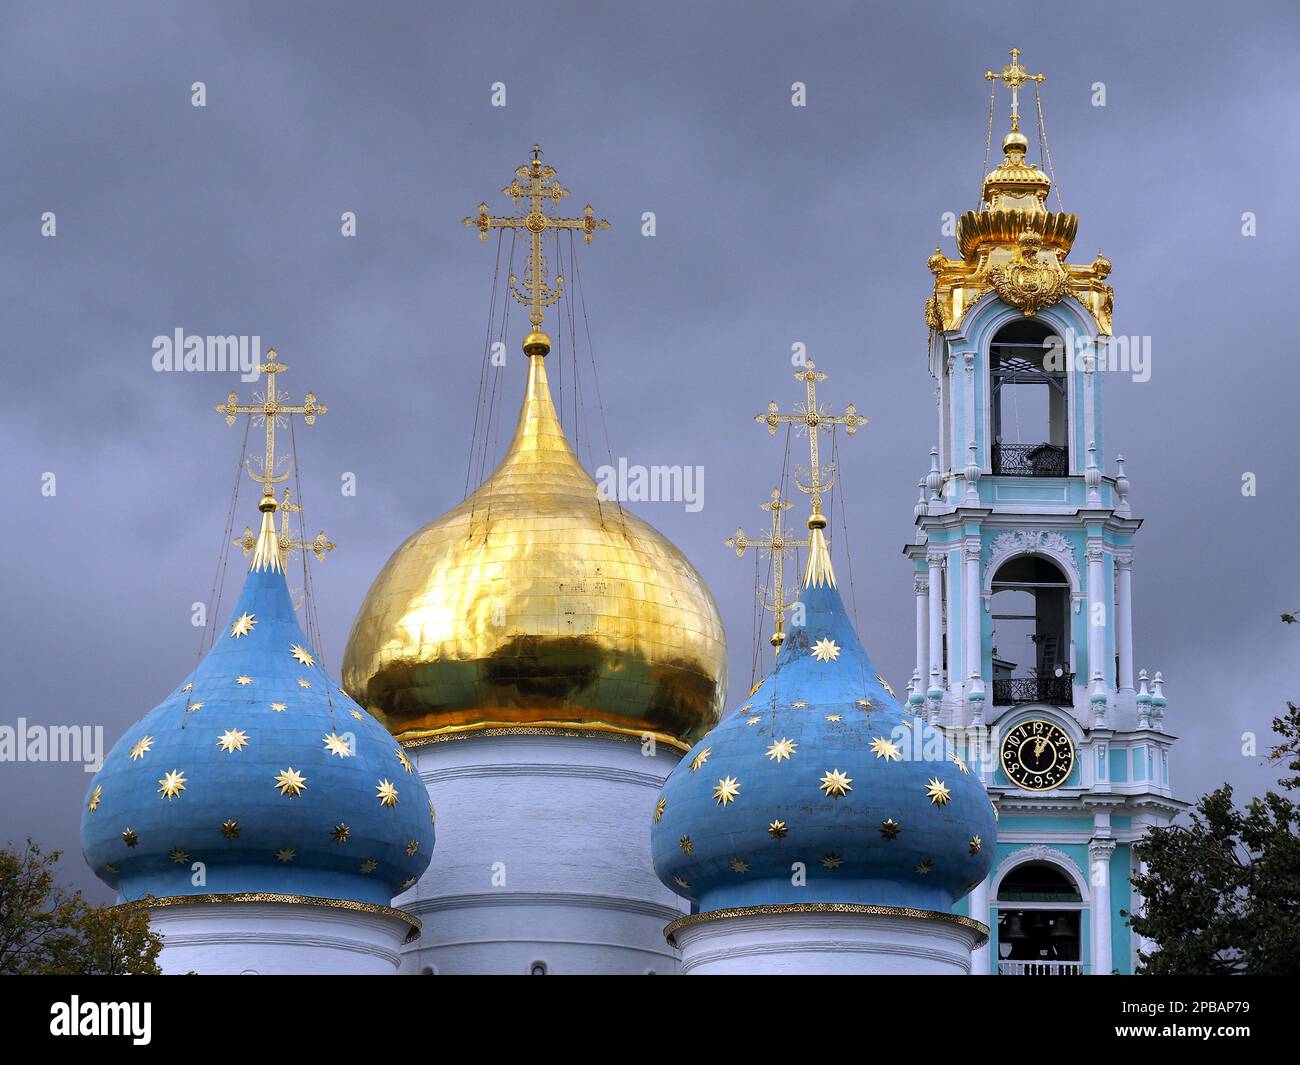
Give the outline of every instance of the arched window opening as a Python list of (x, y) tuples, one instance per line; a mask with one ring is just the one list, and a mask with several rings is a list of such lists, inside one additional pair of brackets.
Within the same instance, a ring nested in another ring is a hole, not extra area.
[(1004, 562), (992, 579), (992, 639), (993, 705), (1036, 703), (1058, 706), (1073, 706), (1072, 648), (1069, 636), (1070, 585), (1066, 577), (1053, 561), (1037, 556), (1021, 556)]
[(1067, 396), (1065, 353), (1058, 337), (1042, 323), (1032, 319), (1020, 319), (1001, 328), (991, 343), (989, 357), (992, 392), (992, 469), (994, 474), (1041, 477), (1064, 477), (1069, 470)]
[(548, 975), (548, 969), (545, 962), (539, 960), (533, 962), (530, 967), (529, 975)]
[(1074, 882), (1058, 868), (1048, 862), (1027, 862), (1009, 872), (998, 887), (998, 933), (999, 973), (1005, 975), (1078, 974), (1082, 972), (1080, 948), (1082, 898)]

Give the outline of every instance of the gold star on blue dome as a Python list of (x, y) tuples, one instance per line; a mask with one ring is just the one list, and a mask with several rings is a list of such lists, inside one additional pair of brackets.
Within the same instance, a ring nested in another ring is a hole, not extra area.
[(733, 777), (728, 776), (720, 779), (718, 783), (713, 790), (713, 797), (719, 806), (725, 806), (735, 801), (740, 791), (740, 783)]
[(183, 771), (179, 770), (168, 771), (158, 782), (159, 786), (158, 793), (168, 800), (178, 797), (182, 791), (186, 790), (186, 779)]
[(823, 638), (816, 643), (811, 652), (813, 657), (820, 662), (827, 663), (837, 659), (840, 653), (840, 647), (831, 638)]
[(828, 798), (839, 798), (845, 796), (851, 789), (852, 779), (837, 769), (833, 769), (826, 772), (820, 779), (820, 788)]

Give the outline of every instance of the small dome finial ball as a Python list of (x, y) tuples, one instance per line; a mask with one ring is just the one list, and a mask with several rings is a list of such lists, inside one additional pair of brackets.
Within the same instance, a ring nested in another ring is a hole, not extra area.
[(524, 353), (529, 356), (538, 355), (545, 357), (551, 349), (551, 338), (542, 331), (533, 331), (525, 337), (522, 346)]

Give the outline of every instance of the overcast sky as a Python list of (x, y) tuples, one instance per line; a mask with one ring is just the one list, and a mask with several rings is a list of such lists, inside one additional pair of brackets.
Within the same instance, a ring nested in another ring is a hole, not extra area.
[[(0, 301), (3, 317), (3, 707), (0, 723), (103, 724), (109, 745), (192, 669), (199, 640), (190, 605), (208, 599), (242, 436), (211, 411), (230, 389), (252, 391), (226, 373), (154, 373), (151, 342), (158, 334), (256, 334), (279, 349), (294, 398), (311, 388), (331, 409), (310, 431), (297, 427), (310, 532), (323, 527), (340, 547), (315, 574), (325, 664), (337, 673), (349, 627), (370, 582), (398, 542), (463, 497), (494, 252), (460, 224), (481, 200), (504, 209), (499, 191), (538, 140), (563, 182), (613, 224), (580, 254), (612, 453), (634, 463), (704, 466), (704, 508), (662, 502), (634, 508), (688, 552), (717, 597), (731, 644), (732, 706), (751, 680), (753, 567), (721, 546), (738, 524), (758, 530), (781, 451), (751, 419), (772, 398), (786, 407), (799, 397), (788, 359), (797, 340), (831, 377), (822, 396), (838, 408), (852, 400), (872, 423), (841, 451), (850, 542), (834, 531), (840, 572), (850, 551), (862, 637), (900, 691), (915, 660), (911, 571), (899, 548), (913, 536), (912, 507), (937, 429), (922, 313), (944, 213), (974, 207), (987, 127), (986, 67), (1001, 68), (1012, 45), (1049, 78), (1042, 90), (1055, 171), (1080, 228), (1074, 259), (1087, 262), (1099, 247), (1114, 262), (1115, 332), (1152, 338), (1151, 380), (1105, 375), (1106, 467), (1125, 454), (1140, 531), (1134, 570), (1136, 664), (1166, 675), (1175, 789), (1187, 799), (1228, 779), (1252, 794), (1277, 775), (1239, 752), (1247, 730), (1267, 745), (1270, 718), (1300, 694), (1300, 636), (1277, 619), (1299, 605), (1294, 458), (1300, 357), (1294, 292), (1300, 9), (1293, 3), (889, 4), (834, 3), (86, 4), (6, 3), (0, 51)], [(69, 852), (63, 876), (108, 897), (80, 861), (77, 820), (89, 776), (77, 765), (0, 764), (0, 839), (28, 835)], [(516, 312), (499, 384), (508, 429), (525, 383)], [(245, 482), (236, 529), (255, 522), (255, 489)], [(244, 569), (234, 548), (221, 623)], [(807, 107), (791, 107), (792, 82), (807, 83)], [(357, 237), (339, 233), (345, 211), (357, 213)], [(492, 83), (506, 83), (506, 107), (491, 107)], [(1257, 236), (1242, 236), (1242, 212), (1256, 214)], [(206, 83), (206, 107), (191, 106), (194, 82)], [(645, 211), (655, 212), (657, 236), (640, 235)], [(343, 473), (356, 474), (356, 497), (340, 494)], [(1242, 497), (1244, 472), (1256, 474), (1258, 495)], [(57, 236), (41, 235), (43, 213), (55, 213)], [(588, 425), (601, 416), (586, 390)]]

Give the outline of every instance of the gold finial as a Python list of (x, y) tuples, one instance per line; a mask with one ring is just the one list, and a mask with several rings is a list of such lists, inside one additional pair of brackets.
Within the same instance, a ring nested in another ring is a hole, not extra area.
[(842, 415), (833, 415), (828, 406), (817, 404), (816, 383), (826, 380), (827, 374), (815, 369), (815, 364), (809, 360), (805, 369), (795, 372), (795, 378), (806, 383), (807, 402), (796, 405), (794, 414), (781, 414), (775, 401), (768, 404), (768, 413), (755, 415), (756, 422), (767, 425), (770, 436), (775, 436), (778, 426), (783, 423), (795, 424), (798, 434), (807, 434), (810, 446), (810, 462), (807, 485), (796, 478), (796, 486), (811, 497), (811, 512), (806, 522), (810, 530), (808, 558), (804, 578), (805, 586), (835, 585), (835, 580), (823, 531), (827, 523), (821, 508), (821, 496), (830, 490), (835, 480), (834, 466), (822, 468), (819, 457), (819, 431), (832, 431), (836, 425), (844, 425), (849, 435), (853, 435), (859, 425), (866, 425), (869, 419), (857, 414), (855, 405), (849, 404)]
[(737, 557), (743, 557), (747, 549), (752, 547), (770, 555), (773, 561), (774, 599), (769, 603), (764, 596), (763, 607), (775, 614), (775, 628), (770, 640), (774, 648), (774, 652), (778, 652), (785, 638), (783, 627), (784, 614), (791, 604), (787, 602), (783, 576), (785, 558), (792, 555), (795, 548), (810, 546), (810, 539), (797, 539), (784, 526), (781, 512), (791, 509), (794, 504), (782, 499), (778, 488), (773, 488), (769, 501), (760, 504), (761, 508), (771, 513), (771, 527), (768, 537), (759, 539), (747, 537), (742, 527), (737, 529), (735, 536), (727, 539), (725, 545), (735, 549)]
[[(283, 499), (277, 504), (274, 498), (264, 497), (258, 508), (265, 513), (274, 513), (278, 511), (280, 515), (280, 529), (275, 538), (278, 551), (277, 559), (282, 560), (293, 550), (311, 551), (319, 561), (323, 561), (327, 552), (333, 551), (337, 546), (327, 538), (322, 530), (312, 542), (294, 538), (289, 527), (288, 513), (302, 512), (301, 504), (293, 503), (290, 490), (286, 487), (283, 493)], [(259, 544), (259, 538), (254, 536), (250, 527), (246, 527), (242, 536), (233, 542), (242, 547), (244, 556), (248, 556)], [(255, 561), (252, 568), (278, 568), (272, 564), (259, 567)]]
[(1043, 73), (1031, 74), (1019, 64), (1020, 49), (1010, 49), (1011, 62), (999, 74), (987, 70), (984, 77), (989, 81), (1000, 80), (1007, 86), (1011, 94), (1011, 134), (1019, 134), (1018, 97), (1018, 90), (1027, 82), (1043, 83), (1046, 79)]
[(280, 569), (280, 553), (273, 515), (280, 506), (274, 498), (274, 485), (287, 479), (290, 472), (276, 473), (275, 434), (277, 427), (286, 427), (288, 415), (302, 414), (307, 425), (313, 425), (316, 417), (327, 412), (329, 408), (317, 402), (313, 392), (308, 392), (301, 406), (287, 403), (288, 394), (278, 390), (276, 383), (277, 375), (289, 368), (278, 361), (274, 347), (267, 350), (266, 362), (257, 366), (256, 370), (266, 376), (265, 392), (253, 394), (254, 403), (240, 405), (236, 392), (230, 392), (225, 403), (216, 405), (215, 410), (224, 415), (228, 426), (233, 426), (239, 414), (250, 414), (254, 425), (265, 426), (265, 449), (259, 472), (255, 472), (250, 463), (248, 475), (263, 486), (263, 494), (258, 506), (263, 515), (261, 529), (254, 546), (256, 550), (251, 569)]
[(486, 203), (480, 203), (477, 216), (464, 218), (464, 225), (478, 228), (480, 240), (486, 240), (492, 228), (526, 230), (530, 238), (529, 260), (522, 283), (513, 272), (509, 279), (511, 293), (518, 302), (530, 307), (529, 319), (532, 329), (522, 345), (526, 354), (545, 356), (550, 349), (550, 339), (541, 329), (544, 317), (544, 308), (558, 302), (563, 292), (564, 276), (557, 275), (553, 286), (546, 278), (547, 265), (542, 250), (542, 237), (548, 229), (581, 230), (586, 243), (591, 243), (595, 230), (610, 228), (607, 220), (595, 218), (591, 205), (586, 206), (580, 218), (561, 218), (548, 216), (543, 210), (544, 200), (556, 204), (571, 192), (555, 180), (556, 169), (541, 162), (539, 145), (534, 144), (532, 161), (517, 168), (515, 180), (502, 190), (517, 205), (527, 199), (528, 212), (520, 216), (493, 216)]

